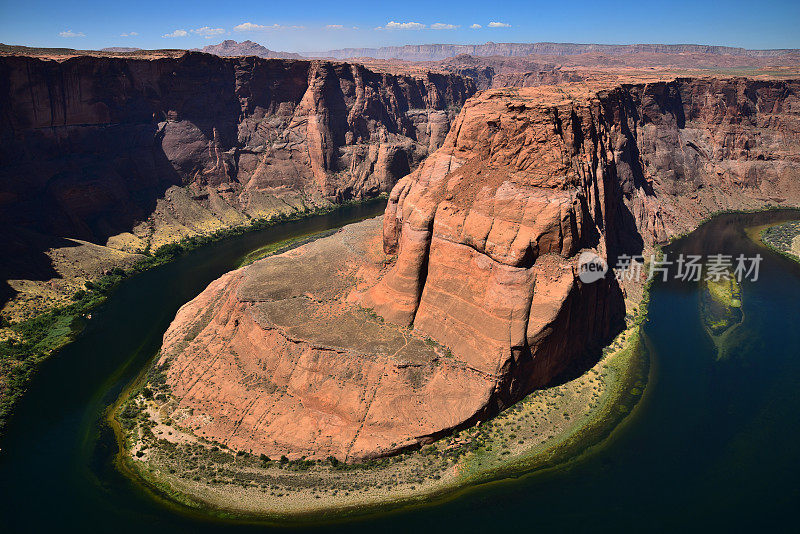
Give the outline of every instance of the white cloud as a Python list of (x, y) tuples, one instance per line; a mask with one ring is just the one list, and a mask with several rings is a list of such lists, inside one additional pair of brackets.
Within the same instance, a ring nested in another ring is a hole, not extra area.
[(416, 22), (401, 22), (390, 21), (383, 27), (378, 27), (392, 30), (396, 29), (401, 30), (420, 30), (425, 29), (426, 25)]
[(201, 28), (190, 30), (190, 33), (202, 36), (209, 39), (217, 35), (225, 34), (225, 30), (222, 28), (213, 28), (206, 26)]
[(85, 37), (85, 34), (82, 32), (74, 32), (71, 30), (67, 30), (59, 33), (60, 36), (66, 38)]
[(472, 29), (479, 29), (483, 27), (481, 25), (476, 23), (477, 24), (473, 24), (469, 27)]
[(233, 30), (237, 32), (260, 31), (267, 29), (267, 26), (260, 25), (249, 22), (245, 22), (234, 27)]
[[(163, 38), (175, 38), (186, 37), (192, 34), (201, 36), (207, 39), (213, 38), (215, 36), (224, 34), (225, 30), (222, 28), (212, 28), (208, 26), (190, 30), (176, 29), (171, 33), (162, 35)], [(134, 31), (127, 35), (138, 35)]]
[(442, 23), (435, 23), (430, 26), (431, 29), (436, 30), (450, 30), (458, 28), (458, 26), (457, 25)]
[(343, 29), (344, 27), (343, 25), (339, 24), (330, 24), (325, 26), (326, 29)]
[(185, 37), (189, 35), (189, 33), (185, 30), (180, 29), (176, 29), (171, 33), (162, 35), (162, 38), (170, 38)]
[(506, 23), (500, 22), (490, 22), (487, 27), (494, 28), (507, 28), (511, 27), (511, 25)]
[(285, 26), (278, 24), (266, 25), (262, 25), (249, 22), (245, 22), (234, 27), (233, 30), (236, 32), (257, 32), (271, 30), (296, 29), (302, 29), (305, 27), (296, 25), (289, 26)]
[(128, 32), (120, 34), (121, 37), (134, 37), (139, 35), (138, 32)]

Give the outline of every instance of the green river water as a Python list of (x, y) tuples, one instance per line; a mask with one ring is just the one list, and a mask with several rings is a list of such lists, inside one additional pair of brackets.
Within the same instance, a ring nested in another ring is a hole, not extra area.
[(697, 284), (659, 281), (652, 286), (649, 317), (644, 329), (650, 351), (651, 376), (644, 398), (630, 417), (603, 442), (579, 458), (560, 467), (478, 486), (442, 503), (324, 524), (285, 526), (226, 522), (164, 505), (114, 469), (116, 443), (112, 432), (102, 423), (104, 411), (150, 360), (177, 309), (252, 251), (270, 243), (335, 227), (382, 212), (382, 203), (373, 203), (224, 240), (191, 252), (176, 261), (126, 280), (94, 315), (81, 337), (44, 363), (15, 412), (0, 445), (0, 532), (191, 532), (301, 530), (350, 532), (505, 531), (607, 532), (640, 529), (651, 531), (691, 531), (798, 530), (796, 516), (800, 501), (800, 265), (755, 244), (744, 234), (744, 228), (798, 217), (798, 213), (722, 214), (667, 249), (671, 253), (764, 255), (759, 281), (743, 284), (742, 295), (746, 317), (731, 355), (721, 362), (700, 321)]

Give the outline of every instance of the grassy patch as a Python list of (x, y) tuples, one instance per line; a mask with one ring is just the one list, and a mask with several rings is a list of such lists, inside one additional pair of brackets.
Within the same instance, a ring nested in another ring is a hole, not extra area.
[(796, 220), (776, 225), (766, 227), (760, 233), (760, 241), (772, 250), (786, 257), (795, 261), (800, 261), (800, 220)]
[(721, 278), (720, 280), (706, 280), (705, 282), (711, 298), (716, 302), (723, 306), (735, 308), (739, 308), (742, 306), (741, 299), (741, 289), (739, 283), (732, 277), (727, 280)]
[(277, 255), (315, 240), (335, 233), (338, 230), (329, 230), (321, 232), (311, 233), (279, 241), (259, 248), (251, 252), (244, 257), (238, 266), (240, 268), (246, 266), (259, 260), (273, 255)]
[(121, 269), (114, 269), (111, 273), (87, 284), (87, 288), (76, 293), (71, 304), (57, 308), (22, 322), (6, 325), (6, 337), (0, 344), (0, 398), (0, 432), (2, 431), (15, 403), (25, 390), (28, 382), (44, 359), (73, 340), (82, 329), (91, 310), (103, 302), (111, 292), (129, 273)]

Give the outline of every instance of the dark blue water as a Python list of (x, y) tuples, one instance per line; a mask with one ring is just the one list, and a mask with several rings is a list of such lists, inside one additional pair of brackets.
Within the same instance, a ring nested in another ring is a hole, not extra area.
[[(334, 524), (318, 525), (314, 530), (349, 532), (484, 531), (604, 532), (636, 529), (652, 531), (729, 531), (760, 530), (797, 531), (796, 511), (800, 504), (800, 265), (759, 247), (744, 235), (744, 227), (791, 218), (787, 213), (722, 215), (671, 247), (669, 252), (764, 255), (759, 281), (742, 285), (745, 318), (736, 347), (727, 360), (717, 362), (715, 349), (700, 325), (697, 285), (672, 282), (653, 285), (649, 319), (645, 329), (650, 355), (651, 377), (643, 400), (634, 412), (606, 441), (565, 466), (471, 489), (444, 503)], [(0, 456), (0, 532), (212, 532), (230, 530), (271, 530), (274, 526), (227, 523), (186, 514), (159, 504), (114, 470), (111, 461), (116, 450), (112, 435), (99, 424), (104, 410), (157, 350), (162, 335), (177, 309), (254, 248), (294, 235), (337, 226), (369, 207), (235, 238), (191, 253), (175, 262), (128, 280), (96, 314), (83, 336), (44, 365), (9, 425)]]

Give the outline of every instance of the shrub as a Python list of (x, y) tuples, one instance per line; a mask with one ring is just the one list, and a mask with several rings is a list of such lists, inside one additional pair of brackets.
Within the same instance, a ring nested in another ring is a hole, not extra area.
[(184, 251), (183, 246), (178, 243), (172, 243), (161, 246), (157, 249), (154, 255), (157, 258), (169, 258), (171, 259), (180, 256)]

